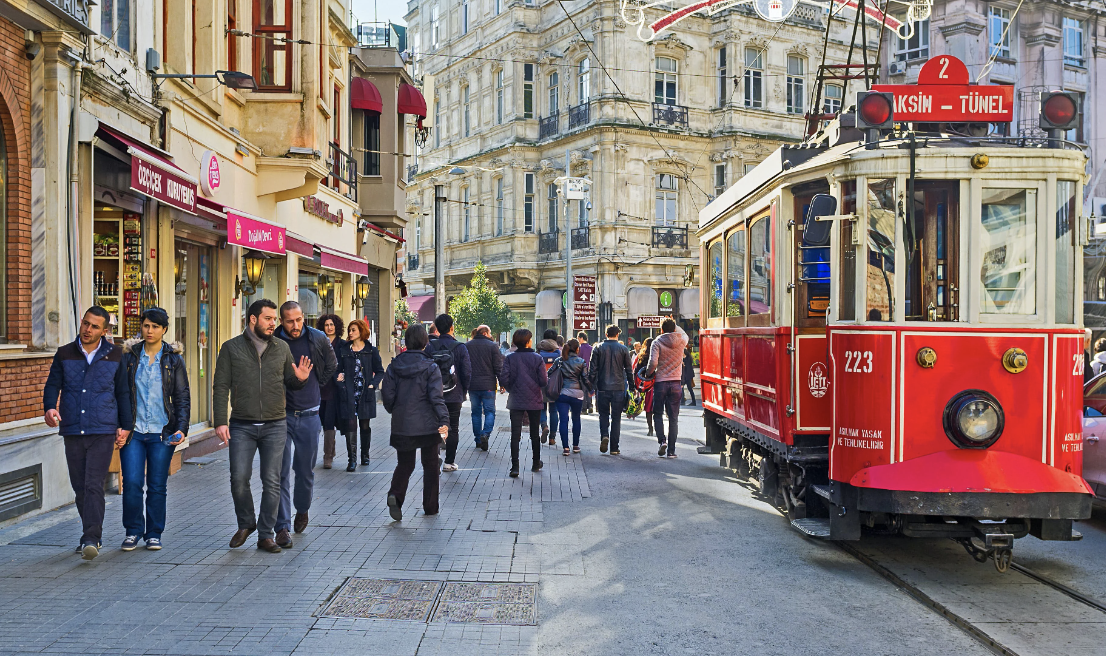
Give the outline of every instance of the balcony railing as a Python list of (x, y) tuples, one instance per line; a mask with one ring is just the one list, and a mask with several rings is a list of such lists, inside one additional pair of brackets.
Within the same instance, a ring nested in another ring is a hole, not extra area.
[(684, 106), (664, 104), (653, 102), (653, 123), (659, 125), (670, 125), (688, 128), (688, 108)]
[(418, 254), (408, 254), (407, 259), (407, 270), (414, 271), (419, 269), (419, 263), (420, 263)]
[(559, 232), (539, 233), (539, 254), (554, 253), (559, 252)]
[(588, 227), (582, 227), (580, 228), (573, 228), (571, 231), (571, 242), (573, 250), (581, 250), (590, 248), (590, 232)]
[(406, 179), (408, 183), (413, 182), (418, 172), (419, 168), (417, 164), (407, 165), (406, 174)]
[(553, 112), (550, 116), (539, 119), (539, 139), (544, 139), (556, 135), (559, 130), (559, 112)]
[[(333, 188), (345, 195), (353, 201), (357, 200), (357, 160), (334, 143), (330, 143), (331, 176)], [(345, 191), (342, 190), (342, 183), (346, 186)]]
[(574, 129), (581, 126), (587, 125), (590, 121), (590, 104), (586, 102), (570, 108), (568, 112), (568, 129)]
[(680, 227), (668, 226), (652, 226), (652, 247), (657, 248), (684, 249), (688, 249), (688, 230), (687, 226)]

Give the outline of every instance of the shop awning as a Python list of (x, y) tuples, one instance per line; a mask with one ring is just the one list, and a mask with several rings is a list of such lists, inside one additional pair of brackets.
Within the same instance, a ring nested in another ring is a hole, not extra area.
[(314, 244), (309, 241), (305, 238), (291, 232), (286, 232), (286, 247), (287, 251), (295, 253), (308, 258), (314, 258)]
[(700, 314), (700, 294), (698, 288), (686, 288), (681, 291), (679, 295), (679, 302), (678, 308), (680, 317), (686, 319), (692, 319)]
[(406, 299), (409, 307), (414, 314), (417, 315), (419, 320), (423, 322), (433, 321), (435, 317), (434, 313), (435, 309), (434, 295), (426, 295), (424, 296), (410, 296)]
[(196, 214), (197, 192), (198, 180), (173, 164), (165, 153), (148, 144), (143, 143), (101, 122), (96, 136), (120, 143), (131, 157), (131, 174), (130, 189), (186, 212)]
[(551, 290), (543, 290), (538, 293), (535, 302), (535, 319), (558, 319), (562, 316), (563, 308), (563, 290)]
[(351, 94), (351, 108), (358, 109), (381, 113), (383, 106), (382, 98), (380, 93), (376, 86), (370, 81), (364, 78), (352, 77)]
[(349, 273), (360, 276), (368, 274), (368, 261), (359, 256), (338, 251), (320, 246), (320, 261), (322, 266), (326, 268)]
[(657, 291), (651, 288), (639, 287), (628, 289), (627, 298), (627, 317), (630, 319), (635, 319), (641, 316), (654, 316), (659, 314), (659, 301)]
[(270, 221), (235, 210), (227, 208), (227, 239), (229, 244), (277, 255), (286, 255), (286, 231), (284, 227)]
[(427, 115), (426, 101), (420, 91), (408, 83), (402, 83), (398, 89), (397, 110), (398, 114), (410, 114), (425, 118)]

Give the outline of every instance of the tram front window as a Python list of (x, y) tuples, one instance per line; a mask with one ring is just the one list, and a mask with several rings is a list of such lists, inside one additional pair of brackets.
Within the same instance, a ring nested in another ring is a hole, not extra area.
[(919, 321), (957, 321), (959, 312), (958, 255), (959, 216), (958, 207), (959, 182), (951, 181), (916, 181), (914, 193), (913, 220), (906, 219), (903, 238), (907, 266), (906, 271), (904, 310), (906, 320)]
[(867, 287), (865, 317), (867, 321), (892, 321), (894, 317), (895, 233), (896, 202), (895, 179), (870, 180), (867, 188), (868, 223), (866, 282)]
[(1036, 287), (1034, 262), (1037, 244), (1036, 225), (1036, 190), (984, 188), (982, 204), (982, 262), (980, 276), (983, 289), (980, 312), (987, 314), (1034, 314), (1036, 310)]

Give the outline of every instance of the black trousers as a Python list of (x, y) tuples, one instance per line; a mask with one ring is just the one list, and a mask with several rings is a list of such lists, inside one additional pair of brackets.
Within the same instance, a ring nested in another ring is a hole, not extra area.
[(459, 423), (462, 406), (462, 402), (447, 402), (446, 404), (449, 416), (449, 429), (446, 443), (445, 464), (453, 464), (455, 461), (459, 440)]
[[(423, 509), (426, 514), (433, 514), (439, 512), (439, 439), (437, 435), (427, 436), (426, 440), (433, 440), (434, 446), (420, 448), (423, 471)], [(397, 451), (397, 464), (393, 474), (389, 494), (394, 495), (401, 506), (404, 502), (410, 479), (415, 467), (416, 453), (414, 449), (409, 451)]]
[(624, 391), (598, 391), (596, 397), (599, 416), (600, 432), (601, 437), (610, 437), (610, 450), (619, 451), (621, 417), (626, 408), (628, 400), (628, 394)]
[(517, 470), (519, 466), (520, 456), (520, 444), (524, 418), (528, 417), (530, 437), (533, 455), (533, 462), (535, 466), (540, 460), (540, 449), (541, 445), (540, 430), (540, 420), (541, 410), (521, 410), (513, 409), (509, 410), (511, 425), (511, 455), (512, 469)]
[(75, 494), (75, 502), (82, 524), (81, 544), (100, 544), (102, 537), (102, 526), (105, 514), (104, 482), (107, 475), (114, 447), (115, 435), (64, 436), (64, 444), (71, 485)]

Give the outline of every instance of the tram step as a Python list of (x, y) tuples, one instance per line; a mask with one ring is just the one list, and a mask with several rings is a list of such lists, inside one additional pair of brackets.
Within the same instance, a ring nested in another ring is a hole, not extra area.
[(827, 485), (812, 485), (811, 487), (816, 494), (821, 497), (827, 500), (831, 500), (831, 496), (830, 487)]
[(791, 521), (792, 526), (809, 537), (824, 539), (830, 538), (830, 520), (827, 518), (800, 518)]

